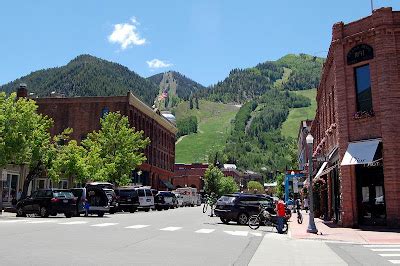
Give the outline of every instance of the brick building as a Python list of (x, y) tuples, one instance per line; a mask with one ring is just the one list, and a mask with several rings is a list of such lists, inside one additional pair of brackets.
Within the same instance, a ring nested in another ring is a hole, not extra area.
[(347, 24), (340, 22), (333, 26), (332, 40), (317, 93), (317, 112), (311, 128), (314, 139), (314, 147), (313, 156), (326, 157), (326, 162), (315, 163), (316, 177), (325, 180), (328, 188), (322, 200), (324, 211), (328, 217), (334, 219), (344, 226), (379, 225), (400, 226), (400, 166), (399, 162), (400, 156), (400, 88), (400, 13), (388, 8), (382, 8), (374, 11), (372, 15)]
[[(50, 117), (54, 120), (54, 125), (51, 130), (51, 135), (60, 134), (66, 127), (74, 128), (70, 138), (80, 141), (86, 137), (89, 132), (100, 129), (100, 118), (109, 112), (114, 112), (118, 111), (123, 115), (127, 116), (131, 126), (138, 130), (143, 130), (145, 137), (149, 137), (151, 142), (144, 151), (147, 159), (133, 174), (133, 183), (151, 186), (157, 189), (163, 190), (172, 188), (170, 182), (174, 170), (175, 154), (175, 140), (177, 130), (175, 126), (158, 112), (153, 110), (129, 92), (126, 96), (99, 97), (45, 98), (41, 98), (35, 99), (39, 107), (37, 111)], [(49, 185), (50, 180), (35, 180), (34, 188), (45, 187)], [(72, 180), (63, 180), (64, 183), (60, 186), (68, 187), (72, 186)]]

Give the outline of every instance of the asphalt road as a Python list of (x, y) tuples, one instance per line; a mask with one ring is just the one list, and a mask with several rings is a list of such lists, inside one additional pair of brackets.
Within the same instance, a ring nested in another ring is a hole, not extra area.
[(202, 213), (201, 207), (187, 207), (165, 211), (157, 211), (129, 213), (119, 213), (102, 217), (76, 217), (68, 219), (61, 216), (46, 218), (16, 218), (0, 220), (0, 265), (111, 265), (133, 264), (140, 265), (146, 264), (169, 265), (247, 265), (262, 239), (264, 232), (252, 231), (246, 226), (239, 226), (233, 223), (229, 225), (222, 224), (219, 219)]
[(202, 213), (201, 207), (186, 207), (172, 210), (114, 214), (105, 216), (101, 218), (96, 216), (67, 218), (61, 216), (46, 218), (30, 218), (0, 217), (0, 265), (150, 265), (295, 265), (392, 265), (400, 262), (400, 245), (384, 245), (372, 246), (356, 244), (315, 240), (301, 240), (291, 239), (289, 235), (280, 235), (272, 228), (264, 226), (254, 232), (246, 226), (239, 226), (234, 223), (227, 225), (221, 223), (219, 219)]

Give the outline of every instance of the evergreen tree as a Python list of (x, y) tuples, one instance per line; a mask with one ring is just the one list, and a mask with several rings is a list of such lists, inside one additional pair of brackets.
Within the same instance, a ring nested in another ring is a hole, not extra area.
[(196, 110), (197, 109), (199, 109), (199, 101), (197, 96), (195, 99)]
[(193, 97), (190, 97), (189, 102), (189, 108), (192, 109), (193, 109), (194, 105), (193, 107)]

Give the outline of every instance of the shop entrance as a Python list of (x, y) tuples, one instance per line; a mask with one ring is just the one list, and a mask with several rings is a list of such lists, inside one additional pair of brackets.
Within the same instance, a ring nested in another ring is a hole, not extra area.
[(356, 165), (357, 194), (358, 213), (359, 221), (360, 225), (386, 225), (386, 214), (385, 199), (384, 182), (383, 167), (379, 162), (373, 166), (369, 167), (365, 165)]
[(11, 203), (12, 199), (17, 197), (17, 188), (19, 175), (17, 174), (13, 174), (7, 173), (7, 179), (2, 181), (3, 191), (2, 198), (4, 203)]

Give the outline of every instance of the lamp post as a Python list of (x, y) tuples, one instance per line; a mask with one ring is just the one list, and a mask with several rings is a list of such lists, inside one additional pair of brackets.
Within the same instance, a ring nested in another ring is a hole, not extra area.
[(312, 233), (316, 234), (318, 231), (315, 224), (314, 220), (313, 205), (313, 200), (312, 177), (312, 155), (313, 143), (314, 139), (312, 135), (309, 133), (306, 138), (306, 142), (308, 147), (309, 156), (308, 157), (308, 161), (309, 167), (308, 165), (309, 183), (309, 210), (310, 208), (309, 217), (309, 222), (307, 230), (308, 233)]

